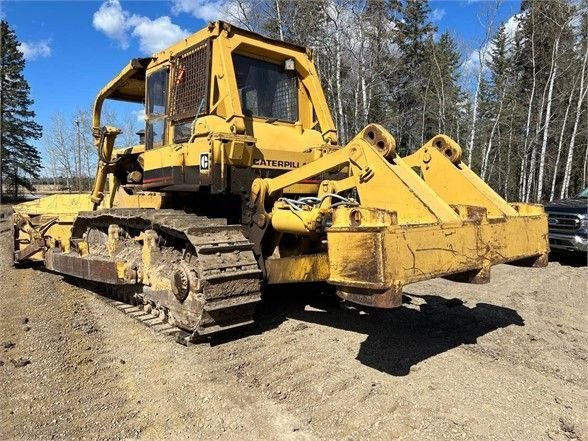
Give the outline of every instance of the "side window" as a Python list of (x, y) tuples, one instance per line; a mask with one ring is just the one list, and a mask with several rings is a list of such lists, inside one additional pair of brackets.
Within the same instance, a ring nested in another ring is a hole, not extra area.
[(145, 149), (149, 149), (163, 145), (165, 141), (165, 128), (167, 105), (168, 73), (167, 68), (156, 71), (147, 77), (147, 106), (146, 113), (147, 115)]
[(150, 149), (154, 147), (158, 147), (164, 145), (165, 118), (157, 118), (159, 119), (148, 120), (146, 134), (147, 134), (146, 141), (146, 149)]

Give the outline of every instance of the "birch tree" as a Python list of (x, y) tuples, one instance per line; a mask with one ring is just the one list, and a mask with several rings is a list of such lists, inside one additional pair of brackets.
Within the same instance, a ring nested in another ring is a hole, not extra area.
[(472, 106), (472, 118), (468, 143), (467, 144), (467, 163), (471, 165), (475, 145), (476, 131), (478, 119), (478, 112), (480, 93), (480, 89), (484, 75), (487, 53), (489, 49), (489, 43), (494, 32), (497, 13), (501, 3), (501, 0), (496, 0), (491, 8), (486, 11), (484, 22), (484, 36), (477, 52), (477, 60), (478, 62), (476, 78), (475, 89)]
[(551, 113), (554, 85), (557, 74), (558, 66), (557, 61), (559, 45), (559, 34), (555, 41), (552, 54), (552, 62), (550, 70), (550, 75), (548, 81), (549, 86), (548, 89), (547, 102), (543, 132), (541, 152), (539, 158), (539, 168), (537, 182), (537, 193), (536, 200), (541, 202), (542, 196), (543, 184), (546, 155), (548, 138), (551, 119)]
[(579, 88), (574, 123), (570, 138), (562, 186), (560, 194), (560, 198), (567, 198), (570, 184), (576, 137), (577, 136), (579, 123), (586, 106), (586, 97), (588, 90), (586, 76), (586, 68), (588, 61), (588, 45), (585, 40), (583, 43), (584, 54), (583, 54)]

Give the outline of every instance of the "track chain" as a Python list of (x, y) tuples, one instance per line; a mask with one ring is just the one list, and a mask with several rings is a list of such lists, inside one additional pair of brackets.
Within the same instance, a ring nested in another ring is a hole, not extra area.
[[(80, 213), (73, 226), (72, 239), (81, 239), (90, 228), (106, 232), (111, 224), (115, 224), (135, 236), (140, 231), (153, 230), (157, 233), (160, 247), (173, 254), (179, 262), (193, 273), (198, 283), (198, 288), (191, 298), (198, 298), (196, 302), (191, 300), (183, 303), (172, 296), (157, 297), (149, 292), (149, 287), (131, 297), (124, 295), (112, 305), (124, 312), (134, 314), (138, 317), (144, 315), (155, 316), (157, 325), (165, 324), (169, 327), (168, 331), (184, 342), (188, 340), (195, 341), (220, 332), (252, 324), (255, 305), (261, 300), (261, 273), (252, 250), (254, 245), (245, 237), (242, 225), (227, 225), (226, 219), (205, 217), (176, 210), (130, 209), (107, 209)], [(195, 320), (187, 321), (177, 320), (187, 314)], [(157, 298), (167, 299), (160, 303)], [(169, 274), (174, 270), (170, 266)], [(191, 336), (186, 338), (186, 332)]]

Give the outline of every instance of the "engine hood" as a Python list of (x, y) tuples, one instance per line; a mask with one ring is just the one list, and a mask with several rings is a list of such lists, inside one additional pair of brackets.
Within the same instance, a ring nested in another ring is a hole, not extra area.
[(568, 199), (556, 200), (549, 203), (545, 205), (545, 210), (549, 212), (571, 212), (581, 214), (588, 214), (588, 199), (584, 198), (570, 198)]

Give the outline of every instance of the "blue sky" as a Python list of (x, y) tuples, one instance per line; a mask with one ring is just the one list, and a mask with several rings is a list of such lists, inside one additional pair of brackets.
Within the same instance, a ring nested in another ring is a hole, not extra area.
[[(75, 112), (78, 107), (86, 108), (90, 106), (97, 91), (131, 59), (163, 48), (184, 36), (203, 27), (208, 20), (223, 16), (223, 0), (121, 1), (117, 0), (97, 1), (14, 1), (0, 0), (0, 12), (17, 33), (27, 60), (25, 74), (31, 86), (38, 123), (48, 127), (53, 113), (59, 111), (67, 117)], [(494, 1), (465, 0), (443, 1), (430, 1), (431, 17), (441, 32), (447, 29), (456, 37), (466, 60), (470, 58), (475, 59), (475, 50), (484, 38), (484, 29), (480, 21), (494, 5)], [(497, 15), (499, 21), (506, 21), (519, 11), (520, 0), (502, 2)], [(38, 147), (42, 150), (42, 142), (37, 142)]]

